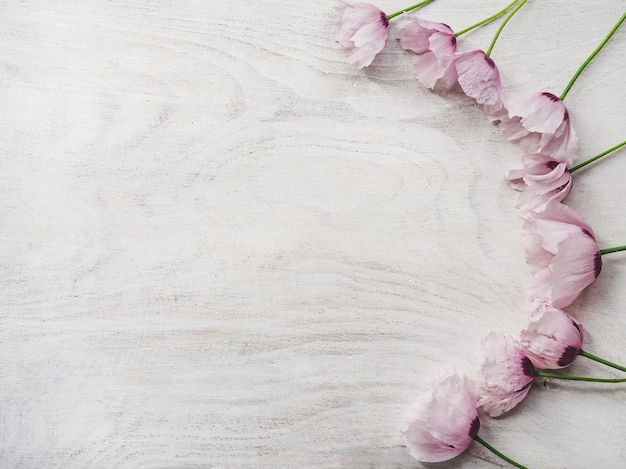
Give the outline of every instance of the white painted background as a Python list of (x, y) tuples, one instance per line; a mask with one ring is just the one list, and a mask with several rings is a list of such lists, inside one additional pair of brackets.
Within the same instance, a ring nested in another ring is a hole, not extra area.
[[(479, 341), (493, 328), (516, 334), (526, 323), (528, 281), (513, 194), (502, 176), (519, 163), (521, 151), (502, 137), (469, 100), (459, 95), (441, 96), (424, 91), (411, 77), (411, 61), (393, 41), (371, 68), (360, 72), (349, 66), (331, 38), (333, 6), (328, 0), (209, 1), (0, 1), (0, 467), (415, 468), (492, 468), (502, 464), (478, 445), (453, 462), (423, 467), (409, 458), (399, 432), (404, 410), (426, 388), (438, 366), (449, 363), (473, 374), (480, 363)], [(626, 466), (626, 386), (555, 383), (551, 389), (537, 382), (523, 405), (501, 419), (483, 418), (481, 436), (531, 468), (620, 468)], [(506, 28), (493, 54), (509, 90), (561, 92), (570, 77), (625, 9), (622, 0), (530, 2)], [(626, 138), (626, 31), (620, 31), (573, 88), (567, 100), (586, 158)], [(587, 350), (626, 363), (626, 255), (607, 256), (601, 278), (569, 309), (588, 329)], [(602, 248), (626, 243), (624, 208), (625, 152), (577, 174), (569, 203), (594, 227)], [(499, 9), (506, 0), (438, 0), (420, 14), (462, 29)], [(496, 28), (494, 23), (459, 40), (461, 49), (486, 48)], [(582, 360), (571, 369), (579, 374), (616, 376)], [(391, 13), (407, 3), (382, 0), (379, 5)]]

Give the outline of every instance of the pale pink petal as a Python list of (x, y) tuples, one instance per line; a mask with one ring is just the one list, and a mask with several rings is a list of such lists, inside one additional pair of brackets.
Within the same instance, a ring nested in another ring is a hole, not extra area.
[(559, 248), (559, 244), (572, 234), (576, 232), (581, 232), (581, 229), (576, 225), (555, 220), (538, 218), (538, 216), (543, 214), (543, 212), (536, 212), (528, 216), (534, 217), (533, 226), (534, 231), (541, 237), (541, 247), (554, 256), (558, 253)]
[(566, 111), (562, 122), (552, 135), (546, 134), (541, 134), (540, 147), (541, 152), (553, 155), (560, 158), (569, 165), (573, 164), (578, 156), (580, 149), (579, 142), (567, 111)]
[(354, 47), (348, 57), (348, 63), (359, 68), (369, 66), (375, 57), (384, 47), (387, 36), (387, 30), (380, 27), (380, 24), (369, 24), (364, 26), (356, 33), (352, 37)]
[(536, 368), (545, 369), (559, 369), (570, 365), (576, 358), (582, 346), (584, 334), (583, 325), (565, 312), (546, 303), (542, 303), (528, 327), (520, 334), (520, 343)]
[[(521, 123), (521, 118), (516, 116), (510, 117), (507, 111), (501, 118), (500, 129), (505, 137), (509, 140), (514, 141), (523, 138), (529, 138), (534, 137), (536, 141), (536, 145), (539, 145), (542, 136), (539, 134), (529, 132)], [(508, 103), (505, 99), (505, 109)]]
[[(492, 122), (497, 125), (509, 121), (508, 113), (505, 107), (504, 102), (504, 98), (503, 101), (502, 106), (499, 111), (495, 111), (492, 109), (485, 110), (488, 111), (487, 115)], [(505, 95), (505, 91), (503, 88), (503, 96)]]
[(553, 203), (546, 207), (542, 215), (538, 215), (537, 218), (541, 218), (561, 223), (565, 223), (578, 226), (583, 230), (589, 232), (593, 238), (595, 235), (592, 227), (586, 222), (570, 207), (561, 203)]
[(441, 68), (437, 56), (432, 53), (424, 53), (426, 54), (417, 55), (414, 59), (413, 67), (414, 75), (421, 85), (428, 89), (434, 89), (439, 81), (445, 73)]
[(552, 288), (551, 290), (552, 272), (548, 267), (534, 274), (529, 290), (529, 299), (534, 307), (544, 302), (548, 302), (552, 301)]
[(527, 260), (531, 266), (538, 263), (541, 267), (548, 266), (550, 261), (557, 251), (558, 244), (562, 241), (570, 234), (578, 230), (575, 223), (568, 223), (561, 214), (561, 207), (556, 204), (549, 204), (544, 211), (532, 213), (525, 221), (523, 227), (524, 246), (527, 256)]
[(510, 186), (516, 190), (521, 192), (528, 186), (524, 180), (526, 173), (526, 168), (522, 169), (515, 169), (510, 171), (507, 177)]
[(461, 91), (458, 82), (458, 74), (454, 66), (456, 45), (456, 37), (452, 34), (441, 32), (435, 32), (430, 37), (430, 49), (437, 59), (439, 70), (438, 74), (440, 80), (435, 87), (448, 90)]
[(549, 266), (550, 262), (554, 255), (542, 247), (542, 236), (536, 232), (536, 225), (535, 221), (532, 217), (524, 221), (522, 228), (522, 237), (524, 249), (526, 256), (526, 260), (531, 274), (536, 275), (540, 272), (544, 271)]
[(552, 304), (558, 308), (563, 308), (572, 303), (585, 288), (595, 281), (601, 270), (602, 264), (601, 255), (597, 243), (589, 233), (572, 234), (559, 244), (558, 252), (553, 259), (551, 263), (552, 276), (551, 289)]
[(451, 89), (457, 86), (456, 77), (456, 71), (453, 66), (453, 61), (456, 48), (456, 38), (452, 30), (445, 24), (432, 22), (410, 15), (407, 22), (398, 34), (398, 39), (402, 48), (415, 55), (414, 68), (414, 73), (419, 82), (425, 87), (429, 89), (440, 87)]
[(375, 57), (384, 47), (388, 33), (388, 21), (385, 13), (375, 6), (368, 3), (359, 3), (351, 4), (339, 1), (337, 6), (340, 11), (340, 17), (336, 23), (334, 37), (348, 56), (348, 62), (360, 68), (370, 65)]
[(567, 306), (577, 297), (584, 288), (593, 282), (600, 272), (602, 261), (592, 228), (585, 222), (570, 208), (559, 202), (550, 202), (546, 206), (543, 212), (530, 212), (523, 228), (527, 262), (533, 277), (530, 294), (531, 301), (535, 303), (545, 300), (550, 301), (555, 307), (560, 308)]
[(549, 93), (538, 93), (530, 95), (512, 95), (507, 101), (507, 109), (510, 117), (520, 117), (521, 123), (526, 130), (530, 132), (545, 133), (552, 134), (556, 131), (563, 121), (566, 111), (564, 104), (555, 96)]
[(548, 154), (565, 162), (569, 165), (573, 164), (579, 153), (579, 144), (567, 110), (562, 101), (553, 94), (544, 92), (528, 95), (515, 95), (507, 96), (504, 100), (504, 106), (509, 114), (501, 121), (501, 129), (506, 138), (510, 140), (519, 140), (521, 146), (527, 153), (539, 153)]
[(439, 372), (433, 383), (431, 390), (417, 400), (410, 410), (403, 433), (409, 452), (416, 460), (424, 462), (439, 462), (451, 459), (462, 453), (472, 442), (478, 431), (479, 423), (476, 405), (477, 398), (474, 389), (473, 383), (463, 374), (450, 369), (446, 369)]
[(532, 211), (543, 211), (548, 203), (562, 200), (568, 195), (572, 188), (572, 178), (566, 164), (546, 155), (536, 154), (527, 154), (522, 159), (524, 169), (511, 171), (508, 177), (510, 185), (521, 193), (516, 204), (523, 215)]
[(403, 433), (410, 455), (415, 459), (422, 462), (439, 462), (451, 459), (462, 453), (465, 449), (457, 448), (451, 448), (447, 444), (442, 442), (431, 434), (425, 420), (415, 420), (406, 427)]
[(568, 206), (558, 202), (548, 204), (543, 212), (533, 214), (534, 226), (534, 231), (542, 237), (542, 247), (553, 254), (557, 252), (559, 243), (572, 233), (577, 233), (588, 232), (592, 238), (596, 239), (593, 230), (575, 211)]
[(458, 74), (458, 82), (465, 94), (470, 97), (475, 99), (477, 103), (481, 105), (489, 115), (494, 115), (502, 109), (502, 85), (500, 75), (496, 66), (492, 59), (486, 56), (483, 51), (478, 50), (465, 53), (458, 57), (455, 63), (455, 67)]
[(442, 23), (433, 22), (418, 17), (414, 15), (407, 15), (407, 21), (399, 32), (397, 38), (402, 48), (410, 52), (417, 54), (422, 54), (428, 51), (431, 47), (430, 40), (430, 36), (438, 32), (444, 33), (449, 37), (454, 37), (454, 33), (450, 27)]
[(478, 391), (479, 397), (478, 406), (483, 408), (489, 415), (496, 417), (510, 410), (526, 397), (534, 378), (535, 370), (531, 361), (520, 346), (509, 336), (499, 332), (492, 332), (483, 340), (482, 345), (484, 360), (481, 370), (483, 382), (479, 384)]

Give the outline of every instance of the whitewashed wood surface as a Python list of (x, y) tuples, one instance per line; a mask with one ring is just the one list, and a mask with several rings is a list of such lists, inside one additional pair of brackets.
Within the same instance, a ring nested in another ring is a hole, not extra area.
[[(0, 467), (243, 468), (489, 468), (506, 466), (477, 444), (449, 464), (421, 465), (408, 456), (399, 430), (406, 407), (427, 388), (437, 367), (448, 363), (474, 375), (480, 363), (479, 341), (494, 328), (515, 334), (527, 324), (527, 273), (520, 242), (521, 222), (514, 209), (515, 196), (502, 177), (520, 162), (521, 150), (506, 141), (469, 100), (459, 95), (440, 96), (423, 90), (411, 77), (411, 61), (394, 40), (367, 71), (349, 67), (330, 36), (335, 13), (330, 0), (43, 1), (0, 1)], [(549, 388), (538, 382), (519, 408), (500, 419), (483, 418), (481, 435), (504, 452), (533, 468), (625, 468), (626, 386), (555, 383)], [(624, 1), (530, 1), (505, 30), (493, 54), (509, 90), (559, 92), (624, 10)], [(578, 81), (566, 99), (586, 158), (626, 138), (626, 29), (618, 34)], [(626, 255), (606, 256), (602, 277), (569, 309), (587, 328), (587, 350), (626, 363)], [(623, 151), (576, 175), (575, 188), (568, 201), (594, 227), (602, 248), (626, 243), (625, 195), (626, 155)], [(438, 0), (419, 14), (461, 29), (497, 11), (506, 0)], [(497, 24), (467, 34), (459, 43), (465, 49), (487, 47)], [(570, 372), (601, 376), (617, 375), (581, 360)], [(378, 4), (389, 13), (405, 6), (406, 2), (381, 0)]]

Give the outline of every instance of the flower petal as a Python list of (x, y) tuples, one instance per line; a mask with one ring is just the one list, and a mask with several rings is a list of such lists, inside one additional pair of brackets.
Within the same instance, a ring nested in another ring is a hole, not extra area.
[(334, 37), (348, 56), (348, 62), (360, 68), (370, 65), (377, 54), (384, 48), (388, 33), (388, 22), (386, 14), (372, 4), (362, 2), (353, 4), (339, 1), (337, 7), (340, 11), (340, 17), (335, 25)]
[(561, 100), (557, 97), (549, 93), (538, 93), (530, 95), (513, 95), (507, 100), (506, 107), (510, 117), (520, 117), (522, 125), (530, 132), (545, 133), (553, 134), (558, 128), (563, 121), (566, 111), (566, 109)]
[(430, 41), (430, 36), (438, 32), (442, 32), (449, 36), (455, 37), (454, 33), (450, 27), (444, 24), (425, 20), (414, 15), (408, 15), (408, 20), (399, 32), (397, 38), (402, 48), (408, 51), (419, 55), (429, 51), (431, 46)]
[(489, 415), (496, 417), (510, 410), (525, 398), (533, 381), (534, 375), (534, 368), (530, 360), (511, 337), (500, 332), (492, 332), (482, 342), (484, 361), (481, 370), (483, 381), (479, 386), (479, 395), (478, 406), (483, 408)]
[(582, 232), (572, 234), (559, 244), (558, 252), (551, 262), (552, 275), (551, 292), (552, 304), (558, 308), (566, 307), (576, 299), (583, 289), (592, 283), (600, 273), (602, 264), (601, 255), (597, 243), (589, 233)]
[(508, 177), (510, 186), (521, 192), (516, 205), (520, 210), (523, 216), (533, 211), (543, 211), (548, 203), (562, 201), (572, 189), (572, 179), (565, 163), (548, 156), (540, 154), (527, 154), (522, 158), (524, 169), (511, 171)]
[(551, 301), (554, 307), (561, 308), (567, 306), (599, 275), (602, 264), (600, 253), (591, 227), (585, 222), (570, 208), (559, 202), (548, 203), (543, 212), (531, 212), (524, 225), (523, 230), (527, 261), (533, 277), (530, 294), (533, 304), (545, 300)]
[(463, 374), (450, 369), (446, 369), (439, 372), (433, 383), (431, 390), (426, 394), (420, 397), (411, 408), (403, 433), (410, 454), (419, 461), (426, 462), (439, 462), (448, 460), (461, 454), (472, 442), (479, 424), (476, 403), (477, 399), (472, 382)]
[(558, 369), (568, 366), (573, 362), (582, 346), (584, 334), (583, 326), (566, 312), (556, 308), (547, 303), (543, 303), (526, 329), (520, 334), (520, 343), (528, 356), (536, 367), (542, 369)]
[(483, 51), (477, 50), (462, 54), (456, 61), (455, 65), (458, 75), (458, 82), (466, 95), (475, 99), (477, 103), (486, 107), (490, 114), (497, 112), (502, 108), (502, 85), (500, 75), (496, 66), (492, 59), (486, 56)]
[(414, 62), (414, 73), (419, 82), (428, 89), (434, 89), (439, 86), (448, 89), (452, 89), (457, 86), (456, 75), (453, 65), (453, 61), (456, 48), (456, 38), (452, 30), (445, 24), (432, 22), (410, 15), (410, 19), (401, 30), (398, 35), (398, 39), (402, 48), (416, 55)]
[(520, 146), (528, 153), (543, 153), (556, 157), (570, 165), (575, 161), (579, 152), (578, 140), (570, 120), (568, 111), (562, 101), (553, 94), (545, 92), (528, 95), (511, 95), (503, 98), (503, 103), (509, 114), (502, 118), (500, 126), (505, 137), (511, 140), (519, 140)]

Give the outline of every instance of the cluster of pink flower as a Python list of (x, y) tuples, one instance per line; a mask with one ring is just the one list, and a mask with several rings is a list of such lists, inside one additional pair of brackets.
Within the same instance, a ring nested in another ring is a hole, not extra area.
[[(622, 371), (626, 369), (583, 351), (583, 325), (562, 309), (571, 304), (600, 274), (603, 254), (625, 250), (625, 246), (601, 250), (589, 225), (562, 201), (571, 190), (573, 171), (626, 144), (623, 142), (578, 166), (572, 167), (579, 155), (579, 143), (563, 100), (577, 76), (626, 18), (626, 12), (602, 43), (584, 63), (560, 97), (545, 91), (528, 95), (511, 95), (504, 90), (498, 68), (489, 55), (502, 28), (527, 0), (516, 0), (499, 13), (457, 34), (449, 26), (410, 15), (397, 35), (401, 47), (413, 56), (415, 76), (421, 85), (431, 90), (460, 92), (475, 100), (489, 118), (497, 124), (506, 138), (517, 142), (526, 154), (522, 159), (523, 169), (511, 171), (509, 178), (511, 186), (521, 192), (516, 205), (524, 219), (523, 235), (527, 260), (532, 276), (530, 299), (532, 312), (530, 323), (517, 340), (501, 332), (492, 332), (483, 341), (484, 362), (481, 369), (481, 382), (476, 385), (461, 372), (446, 368), (435, 379), (431, 390), (414, 404), (403, 432), (410, 454), (419, 461), (436, 462), (448, 460), (462, 453), (473, 441), (477, 441), (515, 466), (524, 467), (501, 454), (478, 436), (480, 424), (478, 408), (494, 418), (510, 410), (525, 398), (535, 377), (542, 377), (602, 382), (625, 382), (626, 379), (583, 378), (538, 371), (560, 369), (571, 365), (578, 355), (582, 355)], [(348, 54), (348, 62), (360, 68), (370, 65), (387, 41), (390, 19), (433, 1), (428, 0), (389, 16), (369, 3), (340, 3), (340, 16), (336, 26), (335, 39)], [(512, 10), (501, 26), (488, 50), (457, 51), (458, 36), (505, 13)]]

